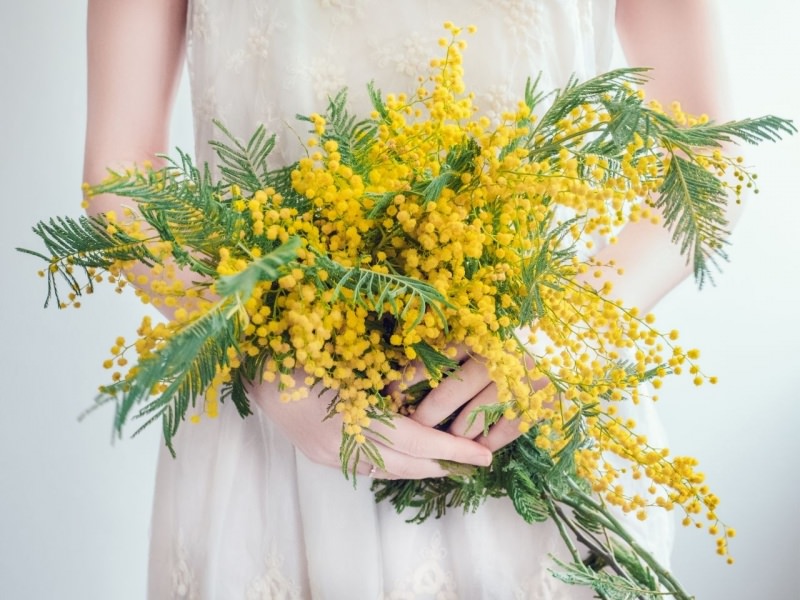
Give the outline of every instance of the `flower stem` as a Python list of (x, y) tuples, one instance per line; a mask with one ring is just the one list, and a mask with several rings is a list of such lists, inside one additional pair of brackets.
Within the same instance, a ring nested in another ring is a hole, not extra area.
[(677, 600), (693, 600), (694, 596), (689, 595), (681, 586), (677, 580), (646, 550), (636, 540), (608, 510), (605, 506), (599, 503), (593, 498), (578, 488), (573, 482), (569, 482), (573, 492), (569, 497), (565, 497), (560, 501), (581, 513), (599, 520), (603, 526), (611, 531), (628, 545), (638, 558), (642, 559), (656, 575), (661, 583), (670, 591)]

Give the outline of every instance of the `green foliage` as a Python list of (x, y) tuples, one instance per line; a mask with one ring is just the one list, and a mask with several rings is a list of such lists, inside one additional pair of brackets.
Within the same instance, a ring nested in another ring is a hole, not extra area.
[(375, 87), (374, 82), (370, 82), (367, 86), (368, 94), (373, 107), (377, 113), (380, 120), (385, 122), (388, 116), (388, 110), (383, 99), (381, 91)]
[(673, 241), (679, 245), (682, 253), (692, 258), (695, 277), (700, 285), (709, 276), (708, 261), (715, 263), (715, 257), (726, 258), (723, 249), (728, 231), (725, 217), (726, 193), (719, 180), (706, 170), (679, 156), (675, 156), (665, 178), (656, 207), (663, 210), (666, 226), (671, 227), (673, 232)]
[(464, 173), (472, 175), (475, 171), (476, 160), (481, 151), (477, 142), (472, 138), (467, 138), (461, 143), (456, 145), (449, 149), (441, 165), (439, 174), (431, 178), (424, 178), (416, 182), (411, 191), (420, 195), (427, 202), (435, 201), (440, 197), (444, 189), (449, 188), (457, 192), (462, 186), (461, 178)]
[[(626, 95), (625, 91), (627, 85), (640, 85), (646, 82), (646, 68), (624, 68), (610, 71), (582, 82), (575, 77), (571, 78), (562, 90), (556, 90), (551, 104), (530, 136), (532, 141), (538, 135), (549, 141), (531, 148), (537, 159), (555, 155), (561, 147), (568, 147), (577, 143), (575, 140), (553, 141), (557, 128), (557, 123), (568, 116), (573, 110), (586, 104), (600, 104), (611, 98), (619, 98)], [(616, 121), (634, 118), (628, 111), (621, 111), (621, 114), (611, 120), (610, 130), (614, 131)], [(526, 102), (547, 97), (538, 94), (534, 83), (534, 88), (526, 90)], [(532, 110), (536, 108), (535, 104), (528, 104)]]
[(658, 582), (656, 574), (642, 562), (633, 551), (621, 544), (615, 544), (613, 550), (614, 558), (617, 563), (623, 566), (628, 574), (645, 589), (651, 590), (658, 589)]
[(172, 256), (178, 265), (189, 268), (200, 275), (211, 276), (216, 274), (213, 262), (216, 258), (220, 247), (230, 240), (239, 238), (244, 230), (240, 216), (221, 198), (227, 185), (214, 181), (207, 165), (202, 172), (193, 164), (191, 157), (178, 150), (178, 160), (167, 159), (167, 165), (160, 170), (142, 173), (137, 171), (128, 177), (114, 172), (108, 181), (93, 188), (93, 194), (113, 194), (135, 200), (139, 212), (158, 239), (173, 243)]
[(728, 201), (728, 192), (720, 179), (697, 162), (698, 151), (703, 148), (718, 147), (725, 143), (738, 141), (752, 144), (776, 140), (797, 131), (791, 121), (772, 116), (730, 122), (719, 125), (711, 123), (682, 128), (663, 115), (647, 109), (643, 120), (663, 146), (671, 160), (654, 205), (664, 213), (666, 227), (673, 232), (673, 241), (679, 245), (681, 252), (691, 258), (696, 280), (700, 286), (711, 276), (710, 265), (716, 265), (716, 258), (726, 258), (724, 248), (728, 234), (725, 207)]
[(66, 217), (52, 218), (47, 222), (41, 221), (32, 229), (42, 240), (51, 256), (47, 256), (30, 250), (20, 249), (20, 251), (40, 257), (50, 262), (66, 263), (84, 267), (107, 268), (118, 260), (138, 260), (150, 266), (158, 261), (147, 249), (144, 243), (120, 231), (108, 232), (109, 222), (103, 214), (95, 217), (82, 216), (77, 219)]
[[(325, 256), (317, 255), (317, 264), (331, 275), (330, 280), (336, 283), (334, 290), (336, 298), (346, 290), (352, 291), (354, 303), (378, 314), (388, 313), (401, 320), (407, 316), (412, 307), (419, 310), (413, 322), (408, 324), (409, 330), (419, 324), (428, 309), (432, 310), (439, 318), (443, 327), (447, 329), (447, 323), (442, 308), (449, 305), (445, 297), (432, 285), (416, 279), (398, 274), (382, 273), (359, 267), (346, 268)], [(407, 296), (411, 298), (401, 308), (397, 300)]]
[(383, 216), (386, 210), (391, 204), (396, 194), (393, 190), (379, 195), (371, 194), (365, 194), (367, 198), (373, 199), (375, 203), (371, 210), (367, 214), (368, 218), (377, 220)]
[(483, 419), (483, 429), (484, 435), (488, 435), (488, 432), (491, 426), (500, 421), (509, 405), (501, 402), (496, 403), (485, 404), (475, 409), (468, 415), (467, 423), (470, 428), (480, 415)]
[(253, 193), (270, 185), (272, 177), (268, 163), (268, 158), (275, 145), (275, 135), (268, 135), (263, 124), (259, 125), (246, 145), (242, 144), (219, 120), (212, 121), (227, 138), (228, 142), (210, 141), (209, 145), (214, 149), (220, 161), (219, 169), (222, 175), (227, 182), (238, 185), (247, 192)]
[(519, 308), (519, 317), (517, 326), (527, 326), (546, 313), (545, 305), (542, 295), (542, 287), (560, 289), (561, 282), (568, 279), (572, 272), (572, 260), (576, 252), (575, 244), (568, 241), (569, 230), (577, 221), (573, 219), (556, 226), (546, 222), (539, 222), (536, 237), (544, 241), (536, 246), (538, 250), (520, 258), (522, 265), (522, 287), (530, 293), (517, 295), (513, 298)]
[(419, 342), (412, 345), (412, 347), (416, 352), (418, 359), (421, 360), (427, 372), (428, 378), (438, 381), (454, 372), (460, 364), (452, 359), (437, 351), (425, 342)]
[(237, 312), (231, 312), (229, 303), (222, 301), (214, 308), (190, 323), (150, 356), (140, 360), (138, 373), (132, 380), (106, 386), (98, 402), (102, 403), (113, 401), (116, 405), (115, 428), (120, 435), (135, 405), (144, 404), (137, 412), (137, 417), (148, 419), (139, 430), (158, 418), (162, 419), (166, 445), (174, 453), (171, 441), (189, 409), (210, 386), (219, 368), (229, 364), (228, 349), (238, 349), (239, 325)]
[(526, 520), (533, 521), (541, 520), (542, 499), (539, 486), (552, 466), (552, 461), (534, 445), (535, 432), (530, 432), (494, 454), (494, 467), (473, 467), (464, 472), (457, 468), (448, 478), (427, 479), (407, 481), (399, 480), (377, 480), (372, 484), (377, 500), (389, 500), (397, 511), (408, 515), (407, 510), (412, 509), (416, 512), (408, 519), (414, 522), (420, 522), (431, 516), (441, 517), (448, 508), (460, 508), (467, 512), (476, 510), (489, 496), (513, 496), (512, 501)]
[(287, 266), (291, 264), (296, 258), (302, 241), (295, 235), (268, 254), (250, 262), (245, 269), (233, 275), (221, 276), (216, 283), (216, 289), (219, 294), (226, 296), (234, 296), (242, 302), (251, 296), (256, 284), (262, 281), (274, 281), (284, 274)]
[[(696, 282), (702, 287), (719, 259), (724, 259), (728, 233), (725, 211), (729, 193), (723, 182), (697, 160), (709, 150), (730, 142), (758, 143), (778, 140), (797, 131), (791, 121), (770, 115), (721, 124), (705, 123), (686, 127), (678, 125), (670, 118), (646, 106), (639, 96), (628, 91), (626, 85), (640, 85), (647, 80), (646, 69), (628, 68), (611, 71), (582, 83), (572, 78), (563, 90), (556, 91), (551, 105), (527, 138), (530, 161), (554, 157), (565, 147), (577, 155), (596, 154), (607, 159), (612, 168), (618, 167), (618, 157), (636, 135), (655, 141), (655, 147), (640, 152), (663, 152), (662, 164), (667, 164), (663, 183), (653, 203), (665, 216), (664, 225), (672, 232), (673, 240), (692, 263)], [(568, 116), (572, 110), (585, 104), (593, 105), (606, 111), (610, 120), (585, 129), (571, 137), (556, 139), (557, 123)], [(526, 86), (526, 102), (532, 110), (547, 96), (537, 90), (537, 81)]]
[[(585, 482), (575, 473), (574, 462), (563, 457), (554, 458), (535, 444), (539, 431), (535, 428), (495, 453), (492, 466), (486, 467), (471, 467), (465, 472), (454, 471), (450, 477), (419, 480), (375, 480), (372, 487), (377, 501), (389, 501), (409, 522), (418, 523), (432, 517), (439, 518), (452, 508), (474, 513), (489, 497), (508, 496), (518, 514), (534, 527), (536, 523), (553, 520), (566, 540), (573, 538), (589, 550), (588, 559), (582, 560), (576, 554), (572, 563), (555, 560), (562, 570), (553, 574), (567, 584), (592, 587), (601, 598), (616, 599), (654, 600), (665, 595), (681, 600), (692, 600), (674, 578), (631, 538), (605, 505), (588, 495)], [(584, 442), (577, 418), (569, 427), (567, 444), (576, 447)], [(584, 418), (592, 415), (593, 407), (585, 407)], [(571, 517), (564, 508), (572, 508), (575, 514)]]
[[(357, 486), (357, 468), (362, 460), (379, 469), (385, 469), (383, 458), (373, 439), (367, 438), (364, 443), (359, 444), (354, 436), (343, 432), (339, 455), (341, 467), (345, 478), (353, 477), (353, 486)], [(390, 416), (379, 406), (368, 413), (373, 421), (392, 428), (393, 426)], [(371, 429), (372, 435), (378, 438), (385, 443), (390, 443), (385, 437)], [(329, 415), (334, 414), (335, 400), (331, 404)]]
[(579, 404), (574, 415), (569, 418), (564, 425), (564, 431), (566, 442), (554, 455), (555, 460), (551, 474), (557, 478), (563, 475), (569, 475), (575, 472), (575, 456), (578, 451), (591, 445), (591, 439), (588, 435), (587, 419), (597, 416), (600, 412), (598, 404)]
[(564, 570), (551, 572), (558, 579), (570, 585), (574, 585), (591, 587), (600, 597), (606, 600), (657, 600), (663, 596), (658, 593), (651, 593), (646, 589), (631, 582), (628, 578), (610, 574), (603, 571), (595, 571), (584, 565), (579, 563), (566, 564), (556, 559), (556, 564)]
[(549, 510), (540, 487), (535, 480), (536, 472), (531, 470), (528, 464), (517, 459), (513, 459), (508, 461), (504, 468), (507, 476), (506, 482), (508, 494), (517, 512), (527, 523), (543, 522), (549, 518)]
[[(271, 166), (269, 158), (275, 144), (275, 135), (268, 134), (263, 124), (258, 126), (245, 145), (219, 121), (214, 119), (214, 123), (224, 135), (227, 141), (209, 141), (219, 160), (219, 170), (222, 175), (220, 193), (228, 191), (234, 184), (249, 195), (260, 189), (272, 188), (283, 197), (283, 206), (297, 209), (301, 213), (308, 210), (309, 204), (303, 196), (296, 193), (291, 184), (291, 175), (294, 165), (278, 166)], [(209, 172), (207, 164), (204, 171)]]
[[(132, 237), (121, 231), (113, 229), (109, 231), (107, 219), (102, 215), (94, 217), (81, 216), (77, 219), (66, 217), (59, 217), (37, 223), (32, 230), (42, 240), (49, 255), (17, 247), (18, 251), (37, 257), (49, 264), (45, 271), (48, 283), (48, 288), (45, 304), (46, 308), (54, 295), (57, 303), (61, 304), (58, 289), (57, 277), (62, 277), (71, 292), (81, 296), (85, 288), (91, 291), (93, 285), (87, 269), (106, 269), (119, 260), (135, 260), (151, 266), (159, 260), (149, 251), (145, 243)], [(79, 282), (74, 272), (75, 268), (79, 268), (85, 275), (86, 284)]]
[[(363, 177), (367, 176), (372, 167), (368, 154), (374, 141), (377, 130), (377, 123), (371, 119), (359, 119), (347, 110), (347, 90), (345, 87), (329, 100), (328, 108), (325, 115), (326, 127), (321, 139), (322, 144), (330, 140), (336, 142), (343, 163), (351, 167), (355, 172)], [(383, 107), (379, 92), (370, 86), (369, 92), (373, 102)], [(297, 115), (298, 120), (311, 122), (307, 116)], [(385, 108), (378, 110), (379, 114), (386, 115)]]
[(258, 362), (255, 360), (245, 362), (245, 368), (236, 369), (232, 374), (232, 380), (230, 385), (224, 386), (221, 392), (221, 398), (223, 401), (229, 398), (236, 408), (239, 415), (244, 418), (252, 414), (250, 403), (247, 393), (248, 385), (252, 382), (258, 380), (257, 372), (263, 372), (263, 369), (257, 371), (247, 372), (246, 367)]
[(664, 115), (648, 110), (647, 115), (657, 130), (656, 134), (662, 141), (686, 151), (704, 147), (720, 147), (725, 143), (735, 143), (742, 142), (753, 145), (766, 141), (778, 141), (797, 132), (796, 126), (789, 120), (769, 115), (756, 118), (750, 118), (722, 123), (707, 122), (687, 127), (678, 127), (673, 120)]

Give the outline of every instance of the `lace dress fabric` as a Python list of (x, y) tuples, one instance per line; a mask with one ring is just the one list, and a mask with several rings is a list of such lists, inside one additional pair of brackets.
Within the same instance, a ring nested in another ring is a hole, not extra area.
[[(454, 513), (411, 526), (387, 504), (376, 505), (364, 479), (355, 490), (339, 471), (311, 463), (260, 413), (242, 420), (230, 403), (221, 405), (219, 418), (183, 426), (176, 440), (177, 460), (163, 450), (159, 463), (152, 528), (149, 592), (152, 599), (439, 599), (463, 598), (566, 599), (592, 598), (591, 592), (557, 583), (550, 572), (554, 557), (568, 558), (556, 528), (549, 524), (525, 525), (505, 498), (489, 501), (474, 514)], [(612, 49), (614, 0), (306, 0), (194, 0), (189, 3), (188, 51), (198, 156), (214, 164), (206, 141), (220, 137), (210, 120), (217, 117), (235, 134), (246, 140), (260, 122), (278, 136), (274, 165), (295, 161), (308, 128), (293, 116), (324, 111), (328, 97), (347, 85), (352, 109), (368, 115), (367, 81), (373, 80), (385, 92), (414, 91), (431, 58), (442, 52), (435, 41), (444, 35), (443, 21), (479, 26), (465, 53), (466, 82), (481, 112), (492, 118), (521, 97), (527, 77), (542, 73), (542, 90), (563, 85), (572, 73), (583, 79), (608, 68)], [(672, 537), (671, 518), (656, 515), (643, 523), (630, 519), (640, 538), (662, 559), (667, 559)], [(662, 438), (652, 408), (644, 406), (636, 418), (655, 444)]]

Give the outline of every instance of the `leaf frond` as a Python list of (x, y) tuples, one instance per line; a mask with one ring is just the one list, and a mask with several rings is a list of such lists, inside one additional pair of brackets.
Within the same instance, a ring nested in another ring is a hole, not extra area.
[[(399, 319), (406, 317), (413, 306), (417, 311), (414, 321), (408, 325), (409, 330), (420, 323), (429, 308), (439, 318), (443, 327), (447, 327), (443, 307), (451, 306), (444, 296), (432, 285), (410, 277), (389, 273), (382, 273), (359, 267), (348, 268), (322, 255), (317, 255), (317, 264), (332, 275), (331, 280), (337, 282), (334, 292), (336, 298), (346, 289), (352, 291), (355, 303), (379, 314), (388, 313)], [(399, 301), (403, 300), (402, 307)]]
[(261, 281), (274, 281), (284, 274), (286, 267), (296, 259), (302, 242), (299, 237), (293, 236), (269, 253), (249, 263), (245, 269), (232, 275), (220, 276), (216, 283), (216, 291), (223, 296), (235, 296), (242, 301), (250, 297), (256, 284)]
[(268, 162), (268, 158), (275, 146), (275, 135), (269, 135), (264, 125), (260, 123), (245, 145), (218, 120), (213, 120), (214, 125), (226, 136), (227, 141), (210, 141), (209, 143), (219, 158), (220, 164), (219, 168), (221, 173), (230, 184), (235, 184), (252, 194), (269, 186), (271, 178)]
[[(140, 360), (135, 377), (106, 388), (105, 395), (110, 397), (116, 402), (115, 429), (120, 434), (134, 406), (143, 404), (136, 416), (148, 419), (137, 432), (159, 417), (164, 421), (165, 442), (171, 449), (171, 441), (187, 412), (211, 385), (220, 368), (229, 365), (229, 349), (237, 350), (239, 327), (237, 313), (231, 313), (229, 303), (219, 303), (216, 307), (186, 326), (176, 335), (167, 339), (162, 347), (149, 356)], [(108, 401), (102, 395), (100, 401)]]

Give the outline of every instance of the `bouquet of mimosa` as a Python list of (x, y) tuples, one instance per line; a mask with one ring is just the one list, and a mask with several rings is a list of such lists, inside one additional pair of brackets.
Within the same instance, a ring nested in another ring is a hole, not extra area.
[[(450, 464), (450, 477), (415, 481), (374, 480), (374, 493), (420, 521), (457, 507), (474, 510), (489, 496), (507, 496), (526, 522), (554, 520), (574, 560), (554, 572), (567, 583), (590, 585), (604, 598), (688, 597), (675, 580), (629, 534), (617, 516), (622, 511), (644, 519), (651, 508), (682, 511), (685, 524), (706, 523), (724, 557), (733, 531), (717, 520), (717, 498), (705, 485), (693, 459), (650, 446), (631, 420), (619, 416), (620, 404), (646, 402), (667, 376), (687, 370), (699, 385), (708, 379), (696, 364), (697, 352), (677, 345), (677, 332), (654, 328), (653, 318), (615, 298), (605, 275), (618, 267), (591, 258), (598, 243), (614, 243), (614, 234), (627, 223), (645, 219), (663, 222), (703, 283), (716, 259), (724, 257), (726, 201), (754, 183), (751, 174), (719, 148), (725, 142), (771, 140), (794, 131), (792, 123), (773, 116), (720, 124), (645, 102), (637, 86), (646, 80), (642, 69), (621, 69), (547, 94), (529, 80), (519, 102), (494, 122), (480, 115), (463, 83), (461, 30), (448, 24), (451, 35), (424, 84), (408, 93), (384, 95), (370, 85), (373, 113), (362, 117), (348, 113), (345, 91), (331, 99), (326, 113), (299, 117), (311, 129), (304, 158), (278, 169), (268, 161), (275, 139), (260, 127), (245, 144), (218, 123), (224, 141), (212, 143), (221, 165), (216, 175), (181, 152), (162, 169), (144, 165), (110, 173), (106, 181), (86, 187), (86, 203), (100, 193), (130, 198), (128, 208), (91, 217), (51, 219), (34, 227), (47, 249), (41, 254), (49, 295), (61, 307), (74, 305), (99, 282), (108, 281), (120, 289), (132, 284), (142, 301), (174, 311), (172, 319), (157, 324), (146, 316), (133, 343), (118, 337), (106, 362), (112, 379), (100, 388), (98, 404), (113, 403), (118, 433), (132, 420), (144, 427), (160, 420), (168, 447), (180, 429), (216, 416), (221, 402), (230, 402), (244, 418), (252, 411), (246, 391), (252, 382), (276, 381), (283, 401), (315, 402), (320, 388), (336, 392), (328, 413), (342, 422), (341, 464), (345, 476), (353, 476), (360, 461), (383, 465), (373, 426), (413, 412), (415, 404), (447, 377), (458, 377), (457, 349), (486, 364), (500, 400), (477, 413), (487, 428), (502, 418), (516, 422), (523, 435), (497, 453), (487, 468)], [(629, 493), (619, 481), (622, 470), (651, 482), (648, 496)], [(584, 560), (573, 539), (590, 551)]]

